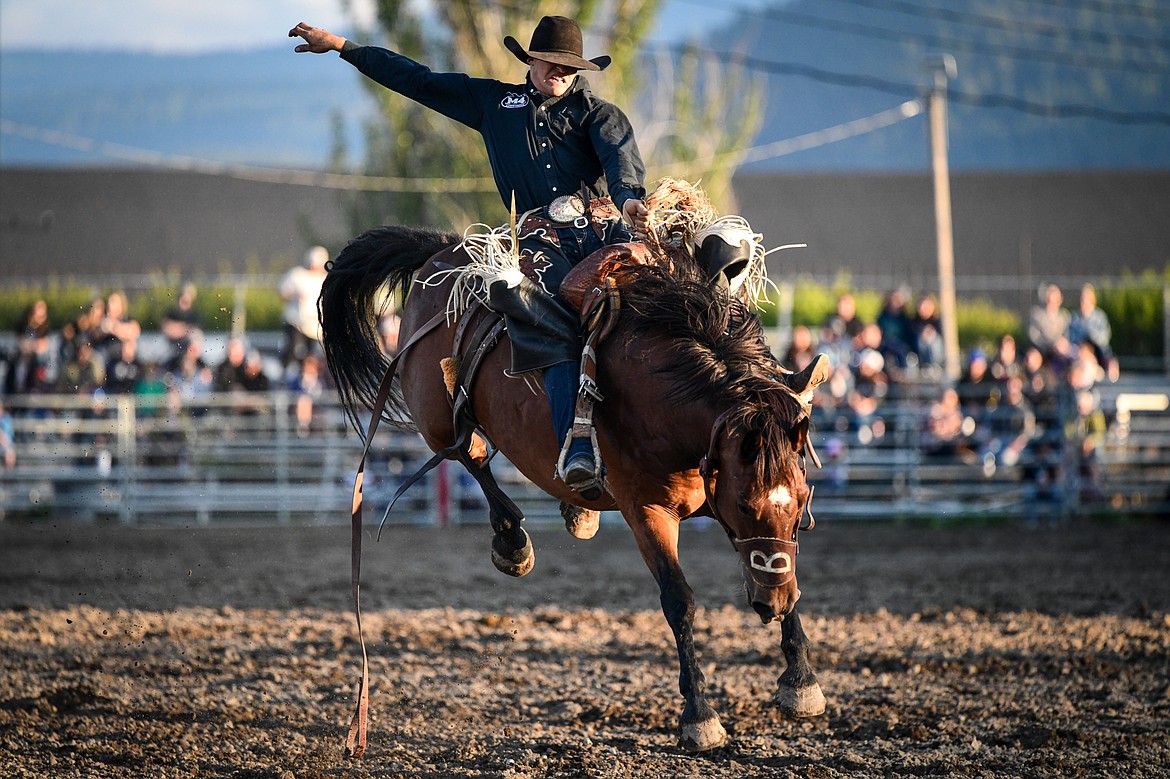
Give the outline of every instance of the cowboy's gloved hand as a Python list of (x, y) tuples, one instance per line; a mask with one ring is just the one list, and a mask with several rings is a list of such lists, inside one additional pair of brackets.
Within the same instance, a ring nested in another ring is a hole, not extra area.
[(307, 43), (295, 47), (295, 52), (326, 53), (330, 51), (340, 51), (346, 39), (321, 28), (315, 28), (303, 22), (299, 22), (288, 34), (289, 37), (302, 37)]
[(642, 200), (631, 198), (623, 202), (622, 209), (623, 215), (627, 221), (634, 229), (635, 237), (642, 241), (647, 236), (648, 230), (648, 218), (649, 212)]

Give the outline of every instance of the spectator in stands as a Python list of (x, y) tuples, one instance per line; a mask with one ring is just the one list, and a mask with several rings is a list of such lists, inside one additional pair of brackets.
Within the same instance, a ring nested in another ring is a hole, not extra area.
[(76, 346), (76, 352), (72, 358), (62, 366), (56, 385), (57, 392), (88, 394), (103, 386), (105, 379), (105, 370), (100, 358), (88, 339), (81, 339)]
[(3, 398), (0, 395), (0, 468), (11, 469), (16, 466), (15, 427), (13, 418), (4, 405)]
[(861, 334), (864, 325), (856, 316), (855, 298), (850, 294), (844, 293), (838, 297), (835, 313), (829, 315), (823, 324), (820, 342), (823, 350), (837, 363), (847, 363), (853, 347), (853, 340)]
[(295, 396), (295, 413), (297, 421), (297, 433), (299, 437), (307, 437), (312, 429), (315, 409), (327, 390), (327, 384), (322, 375), (320, 361), (316, 354), (311, 353), (306, 355), (301, 364), (301, 370), (289, 384), (289, 389)]
[(914, 316), (910, 320), (911, 340), (910, 344), (913, 352), (917, 357), (920, 372), (930, 379), (939, 376), (945, 363), (945, 349), (941, 334), (941, 323), (938, 313), (937, 302), (933, 295), (923, 293), (916, 303)]
[(1072, 351), (1069, 336), (1070, 315), (1068, 311), (1062, 307), (1063, 299), (1059, 287), (1053, 284), (1045, 284), (1040, 291), (1040, 303), (1032, 309), (1028, 330), (1030, 342), (1058, 372), (1062, 371), (1068, 360), (1072, 359)]
[(16, 351), (10, 362), (5, 379), (4, 394), (19, 394), (48, 391), (52, 388), (55, 378), (55, 363), (51, 343), (47, 303), (43, 300), (37, 300), (28, 306), (15, 324)]
[(244, 390), (255, 393), (269, 392), (270, 386), (270, 381), (264, 370), (262, 353), (257, 349), (253, 348), (248, 351), (244, 366), (244, 370), (241, 383)]
[(299, 364), (307, 354), (317, 349), (321, 339), (321, 332), (317, 309), (321, 288), (327, 274), (325, 266), (329, 258), (328, 250), (321, 246), (313, 246), (306, 252), (303, 265), (290, 269), (282, 278), (279, 285), (279, 291), (285, 302), (283, 311), (285, 338), (285, 344), (282, 353), (282, 366), (287, 373), (291, 364)]
[[(105, 301), (105, 313), (99, 324), (94, 344), (105, 360), (108, 366), (122, 358), (124, 344), (128, 342), (136, 343), (141, 333), (141, 325), (130, 316), (126, 296), (121, 290), (109, 293)], [(133, 354), (138, 354), (136, 348)]]
[(270, 388), (270, 381), (263, 368), (263, 358), (258, 349), (248, 349), (244, 362), (242, 372), (237, 382), (232, 389), (234, 396), (233, 408), (236, 413), (247, 415), (254, 415), (267, 408), (267, 399), (266, 394)]
[(1014, 466), (1019, 462), (1036, 434), (1036, 422), (1034, 412), (1023, 391), (1024, 386), (1023, 377), (1010, 375), (1004, 384), (1004, 396), (985, 417), (982, 426), (986, 433), (986, 441), (984, 445), (984, 461), (985, 473), (989, 476), (993, 474), (997, 463), (1008, 466)]
[(911, 320), (906, 311), (907, 299), (906, 294), (900, 289), (895, 289), (888, 292), (876, 320), (876, 324), (881, 332), (881, 351), (888, 367), (900, 370), (907, 368), (907, 359), (912, 349), (913, 339)]
[(797, 325), (793, 330), (791, 342), (781, 361), (783, 366), (795, 372), (802, 370), (809, 364), (816, 355), (811, 329), (804, 325)]
[(1099, 478), (1099, 469), (1098, 450), (1104, 444), (1107, 430), (1107, 422), (1094, 393), (1086, 390), (1080, 390), (1075, 394), (1075, 409), (1065, 426), (1065, 439), (1068, 446), (1072, 447), (1080, 485), (1080, 499), (1085, 502), (1095, 502), (1102, 499)]
[(849, 407), (853, 415), (853, 426), (857, 431), (858, 441), (865, 446), (884, 437), (886, 429), (885, 422), (880, 413), (882, 402), (888, 393), (889, 380), (884, 368), (885, 360), (876, 349), (867, 348), (862, 351), (858, 360), (854, 380), (854, 387), (848, 398)]
[(1085, 284), (1081, 289), (1079, 307), (1070, 317), (1068, 336), (1070, 342), (1075, 348), (1087, 343), (1094, 350), (1097, 361), (1104, 369), (1110, 381), (1116, 381), (1119, 375), (1118, 364), (1111, 347), (1111, 327), (1107, 316), (1104, 311), (1097, 307), (1097, 298), (1093, 284)]
[(112, 395), (133, 393), (144, 376), (144, 368), (138, 357), (138, 338), (129, 338), (125, 340), (119, 340), (120, 349), (117, 359), (107, 364), (104, 388), (106, 392)]
[(8, 370), (5, 376), (5, 394), (18, 394), (48, 391), (53, 385), (53, 356), (49, 336), (49, 305), (43, 301), (33, 301), (15, 323), (16, 346), (15, 353), (8, 359)]
[(997, 402), (1000, 395), (1000, 389), (990, 373), (987, 355), (982, 349), (974, 348), (969, 354), (966, 368), (957, 389), (964, 412), (974, 420), (977, 425), (981, 424), (987, 412)]
[(1005, 333), (1000, 338), (995, 358), (992, 362), (990, 368), (993, 378), (1002, 383), (1012, 376), (1024, 376), (1025, 370), (1019, 358), (1015, 338), (1009, 333)]
[(969, 451), (964, 434), (964, 416), (957, 390), (952, 387), (945, 387), (941, 396), (930, 405), (924, 420), (920, 447), (925, 455), (950, 457), (963, 454)]
[(247, 347), (243, 339), (237, 336), (233, 336), (228, 343), (225, 359), (215, 369), (213, 380), (213, 391), (218, 392), (230, 392), (236, 389), (242, 389), (245, 377), (245, 364), (247, 356)]
[(813, 425), (820, 429), (832, 429), (842, 433), (848, 430), (850, 423), (849, 415), (845, 412), (848, 408), (848, 399), (853, 389), (853, 376), (847, 363), (838, 363), (834, 368), (830, 379), (813, 395)]
[(201, 318), (194, 306), (197, 290), (193, 283), (188, 282), (183, 284), (174, 305), (164, 312), (161, 323), (161, 330), (170, 343), (171, 351), (168, 360), (179, 358), (186, 350), (186, 344), (202, 338)]
[(882, 367), (881, 372), (887, 383), (894, 380), (898, 376), (896, 351), (892, 352), (888, 350), (883, 331), (875, 322), (863, 327), (859, 336), (853, 340), (854, 349), (850, 357), (850, 365), (856, 374), (860, 372), (863, 358), (870, 352), (875, 352), (882, 357)]
[(195, 407), (196, 414), (201, 414), (207, 409), (196, 406), (197, 398), (211, 391), (213, 383), (213, 374), (210, 368), (202, 358), (202, 336), (193, 333), (184, 340), (180, 353), (169, 360), (163, 365), (165, 383), (171, 395), (170, 401), (184, 407)]
[(1025, 384), (1024, 393), (1033, 407), (1042, 426), (1055, 417), (1057, 405), (1057, 391), (1059, 384), (1058, 379), (1037, 348), (1031, 347), (1025, 352), (1023, 365)]

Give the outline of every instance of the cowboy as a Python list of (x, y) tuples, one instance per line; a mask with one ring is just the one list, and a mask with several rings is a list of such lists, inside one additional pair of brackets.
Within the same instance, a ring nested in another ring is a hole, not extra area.
[[(568, 270), (604, 244), (627, 242), (633, 238), (618, 213), (642, 236), (646, 228), (644, 168), (629, 120), (619, 108), (595, 96), (579, 71), (600, 72), (612, 62), (607, 55), (584, 60), (581, 29), (572, 18), (545, 15), (536, 26), (527, 50), (512, 36), (504, 37), (504, 46), (529, 67), (525, 84), (512, 84), (455, 73), (438, 73), (400, 54), (373, 46), (362, 46), (327, 31), (300, 22), (288, 35), (305, 40), (294, 51), (320, 53), (334, 51), (379, 84), (480, 132), (484, 140), (495, 183), (506, 206), (513, 200), (519, 213), (539, 209), (553, 227), (520, 238), (520, 253), (529, 275), (507, 300), (503, 282), (489, 287), (489, 301), (506, 316), (512, 341), (514, 374), (541, 368), (557, 440), (562, 449), (573, 421), (581, 347), (578, 319), (556, 295)], [(588, 438), (572, 438), (559, 475), (588, 501), (601, 497), (601, 469)], [(589, 202), (607, 193), (616, 209), (608, 218), (590, 209)]]

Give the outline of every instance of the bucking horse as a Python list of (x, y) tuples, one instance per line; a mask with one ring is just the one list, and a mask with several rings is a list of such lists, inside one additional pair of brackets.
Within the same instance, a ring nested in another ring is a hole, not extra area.
[[(828, 376), (823, 356), (799, 374), (784, 370), (771, 354), (749, 296), (729, 280), (743, 277), (743, 263), (702, 264), (705, 241), (718, 248), (747, 246), (741, 219), (737, 232), (660, 229), (653, 233), (661, 262), (611, 263), (607, 279), (588, 279), (582, 288), (609, 298), (602, 339), (587, 342), (585, 359), (593, 361), (595, 442), (607, 468), (601, 497), (587, 502), (556, 477), (557, 443), (540, 383), (509, 373), (511, 345), (501, 317), (481, 303), (485, 289), (463, 272), (482, 255), (466, 237), (426, 228), (376, 227), (351, 241), (330, 265), (319, 304), (326, 355), (346, 411), (368, 442), (379, 420), (417, 430), (438, 459), (459, 459), (485, 490), (493, 532), (491, 559), (507, 574), (522, 575), (531, 569), (534, 553), (519, 510), (494, 482), (490, 462), (497, 450), (560, 505), (571, 533), (586, 538), (596, 531), (598, 511), (620, 510), (660, 591), (660, 605), (676, 641), (683, 706), (678, 731), (680, 746), (690, 751), (712, 750), (726, 742), (726, 732), (708, 698), (693, 644), (694, 598), (677, 555), (680, 521), (694, 516), (711, 516), (724, 528), (740, 561), (748, 602), (764, 624), (780, 621), (784, 668), (774, 700), (784, 714), (796, 718), (822, 715), (826, 703), (809, 660), (809, 644), (797, 611), (797, 533), (812, 526), (806, 464), (817, 459), (810, 442), (810, 405), (813, 389)], [(376, 322), (389, 292), (403, 298), (398, 352), (392, 361), (382, 350)], [(364, 750), (369, 672), (364, 670), (348, 747), (355, 756)], [(353, 597), (361, 634), (358, 569), (361, 531), (360, 470), (355, 488)], [(493, 233), (505, 253), (511, 248), (507, 231)], [(357, 422), (366, 411), (373, 413), (364, 431)], [(748, 246), (759, 268), (763, 259)]]

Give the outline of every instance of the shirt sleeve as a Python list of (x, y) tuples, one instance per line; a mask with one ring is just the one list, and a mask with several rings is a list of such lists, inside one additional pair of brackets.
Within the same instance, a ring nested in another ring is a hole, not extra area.
[(482, 79), (473, 79), (463, 73), (437, 73), (403, 55), (380, 47), (351, 45), (348, 40), (340, 53), (341, 58), (353, 65), (363, 74), (385, 87), (463, 124), (478, 130), (483, 118), (482, 105), (480, 99)]
[(611, 199), (620, 211), (626, 200), (633, 198), (644, 199), (645, 195), (644, 181), (645, 169), (634, 135), (633, 129), (628, 119), (622, 111), (612, 104), (603, 102), (596, 110), (589, 125), (589, 135), (602, 166)]

